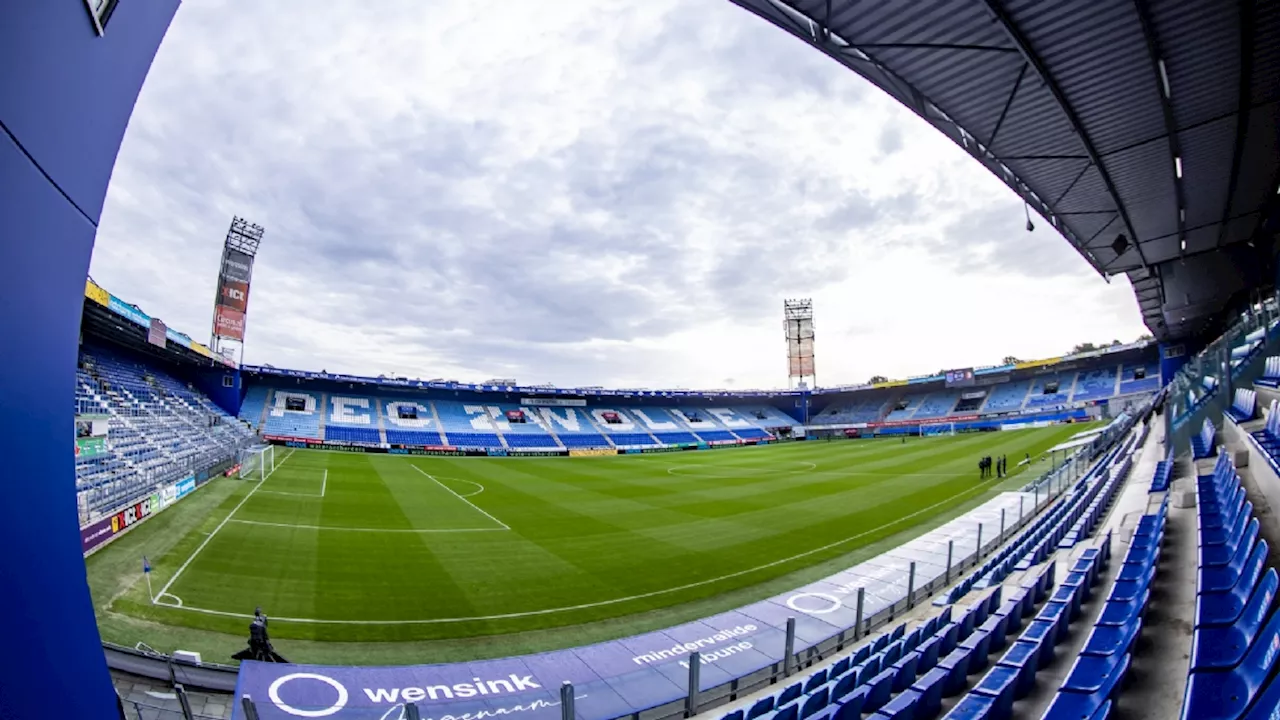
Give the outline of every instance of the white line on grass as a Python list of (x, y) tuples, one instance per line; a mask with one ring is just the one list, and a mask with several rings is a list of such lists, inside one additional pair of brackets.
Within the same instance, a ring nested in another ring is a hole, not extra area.
[(481, 484), (477, 482), (460, 478), (441, 476), (436, 476), (441, 479), (467, 483), (476, 486), (478, 489), (473, 492), (458, 495), (461, 497), (468, 498), (479, 494), (485, 491), (485, 487)]
[(293, 524), (234, 519), (230, 522), (248, 525), (327, 531), (333, 531), (410, 534), (415, 533), (448, 533), (471, 532), (489, 532), (508, 531), (509, 528), (492, 527), (478, 528), (428, 529), (392, 528), (371, 528)]
[(302, 493), (290, 491), (272, 490), (261, 490), (260, 492), (264, 494), (271, 494), (298, 497), (324, 498), (326, 493), (327, 483), (327, 468), (324, 468), (321, 493), (317, 494), (313, 493)]
[(459, 499), (490, 519), (499, 524), (503, 529), (510, 530), (511, 528), (503, 522), (473, 503), (465, 496), (461, 495), (442, 483), (433, 476), (420, 469), (418, 466), (411, 464), (413, 468), (452, 494)]
[[(668, 594), (706, 585), (756, 572), (830, 549), (898, 524), (939, 507), (954, 502), (960, 497), (985, 488), (1001, 478), (992, 478), (937, 503), (879, 526), (820, 547), (751, 568), (709, 579), (645, 593), (620, 598), (556, 608), (482, 616), (466, 617), (399, 620), (332, 620), (309, 618), (296, 618), (271, 616), (273, 620), (309, 624), (356, 625), (418, 625), (500, 620), (568, 612), (616, 604)], [(212, 615), (242, 618), (253, 618), (248, 614), (185, 606), (177, 609)]]
[(285, 463), (296, 451), (296, 449), (286, 456), (267, 473), (245, 496), (222, 521), (204, 540), (180, 567), (177, 571), (160, 590), (157, 597), (164, 596), (171, 585), (176, 581), (195, 558), (228, 522), (232, 517), (277, 469)]

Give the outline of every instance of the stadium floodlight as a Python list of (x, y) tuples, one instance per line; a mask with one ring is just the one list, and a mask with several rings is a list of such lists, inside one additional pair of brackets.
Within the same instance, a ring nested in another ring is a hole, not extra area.
[(239, 477), (243, 479), (254, 479), (262, 481), (275, 469), (275, 445), (270, 445), (247, 448), (240, 451), (240, 468)]

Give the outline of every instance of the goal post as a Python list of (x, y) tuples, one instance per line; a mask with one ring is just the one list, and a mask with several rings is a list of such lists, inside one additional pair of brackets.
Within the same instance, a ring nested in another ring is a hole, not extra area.
[(939, 422), (937, 423), (922, 423), (919, 428), (919, 433), (921, 437), (936, 436), (955, 436), (955, 426), (954, 422)]
[(263, 480), (275, 469), (275, 445), (268, 445), (242, 449), (240, 453), (240, 468), (239, 477), (243, 479), (250, 479)]

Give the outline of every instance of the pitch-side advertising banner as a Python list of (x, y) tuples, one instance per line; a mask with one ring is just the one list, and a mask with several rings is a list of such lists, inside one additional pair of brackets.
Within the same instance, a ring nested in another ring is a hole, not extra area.
[[(400, 720), (405, 703), (415, 703), (423, 720), (560, 720), (560, 688), (565, 681), (572, 683), (578, 720), (606, 720), (678, 701), (687, 696), (688, 658), (695, 650), (701, 657), (701, 689), (708, 690), (782, 661), (788, 617), (796, 620), (796, 652), (801, 652), (849, 630), (856, 624), (858, 588), (864, 589), (863, 618), (871, 619), (906, 598), (910, 564), (915, 563), (917, 588), (945, 575), (949, 542), (953, 544), (956, 560), (970, 557), (976, 549), (979, 523), (994, 529), (1003, 519), (1016, 524), (1024, 506), (1029, 514), (1032, 506), (1021, 493), (1004, 493), (976, 509), (900, 547), (854, 567), (782, 595), (687, 624), (624, 639), (546, 653), (494, 660), (400, 667), (347, 667), (243, 662), (239, 670), (233, 719), (244, 720), (241, 698), (251, 696), (261, 720), (328, 717), (340, 720)], [(987, 531), (983, 546), (993, 548), (996, 533)], [(280, 652), (288, 653), (288, 640), (277, 642)], [(272, 617), (273, 626), (290, 620)]]

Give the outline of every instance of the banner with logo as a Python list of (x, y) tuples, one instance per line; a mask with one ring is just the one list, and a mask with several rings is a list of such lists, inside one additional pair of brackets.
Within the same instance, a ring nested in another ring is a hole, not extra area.
[(243, 341), (245, 333), (245, 316), (243, 312), (224, 305), (217, 305), (215, 309), (215, 334), (224, 337)]
[(246, 253), (226, 246), (223, 253), (215, 305), (214, 333), (221, 337), (243, 341), (245, 333), (245, 322), (254, 257)]
[[(788, 618), (795, 618), (797, 654), (820, 645), (832, 649), (838, 640), (851, 645), (861, 589), (863, 621), (886, 622), (904, 608), (911, 566), (915, 567), (915, 589), (943, 586), (949, 543), (956, 563), (972, 557), (977, 548), (978, 524), (996, 528), (1003, 518), (1013, 527), (1034, 511), (1021, 493), (1004, 493), (980, 507), (904, 545), (847, 570), (784, 594), (690, 623), (627, 638), (551, 652), (500, 659), (432, 665), (381, 667), (324, 666), (247, 662), (241, 663), (232, 719), (245, 720), (242, 697), (252, 697), (260, 720), (291, 720), (301, 717), (324, 717), (339, 720), (383, 720), (403, 717), (404, 703), (415, 703), (422, 718), (502, 718), (506, 720), (560, 720), (560, 689), (565, 682), (572, 683), (578, 720), (606, 720), (635, 714), (687, 698), (688, 658), (693, 651), (701, 656), (701, 687), (708, 691), (783, 661)], [(996, 533), (987, 531), (983, 546), (992, 547)], [(272, 617), (273, 626), (290, 623), (290, 619)]]
[(158, 318), (152, 317), (149, 324), (147, 341), (150, 344), (163, 348), (166, 346), (167, 336), (167, 328), (163, 321)]
[(593, 448), (591, 449), (570, 449), (568, 454), (572, 457), (616, 456), (618, 452), (614, 449), (602, 448), (599, 449)]

